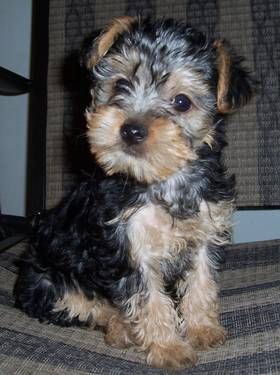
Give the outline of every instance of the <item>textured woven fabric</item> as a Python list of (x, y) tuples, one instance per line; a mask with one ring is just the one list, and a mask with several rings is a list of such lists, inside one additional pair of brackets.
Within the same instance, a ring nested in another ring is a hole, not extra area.
[[(67, 61), (74, 61), (86, 35), (102, 27), (113, 17), (126, 14), (138, 14), (186, 19), (189, 23), (212, 36), (228, 38), (239, 54), (245, 56), (247, 65), (260, 82), (259, 92), (249, 105), (231, 117), (228, 124), (228, 137), (229, 145), (226, 155), (226, 161), (230, 172), (237, 175), (238, 206), (280, 206), (280, 165), (279, 160), (280, 130), (279, 122), (280, 104), (279, 93), (280, 41), (279, 37), (280, 7), (278, 0), (202, 0), (144, 0), (140, 1), (124, 0), (117, 1), (111, 0), (50, 0), (49, 34), (50, 39), (49, 58), (47, 148), (47, 207), (54, 205), (70, 187), (75, 178), (77, 169), (83, 170), (83, 162), (78, 158), (87, 146), (76, 135), (82, 122), (83, 103), (79, 95), (79, 78), (75, 70), (70, 70), (63, 83), (63, 70)], [(71, 148), (65, 139), (72, 139)]]
[[(198, 365), (194, 369), (178, 371), (173, 374), (209, 374), (218, 375), (279, 374), (280, 368), (280, 240), (249, 244), (230, 246), (225, 250), (225, 259), (220, 276), (221, 290), (221, 319), (228, 332), (228, 338), (224, 346), (205, 352), (200, 352)], [(52, 325), (42, 324), (28, 317), (13, 307), (14, 301), (12, 292), (17, 270), (14, 263), (25, 245), (21, 244), (0, 254), (0, 374), (54, 374), (65, 375), (94, 374), (115, 375), (150, 374), (165, 375), (173, 373), (166, 370), (154, 369), (145, 365), (144, 356), (135, 349), (119, 350), (106, 346), (101, 332), (78, 328), (63, 328)]]

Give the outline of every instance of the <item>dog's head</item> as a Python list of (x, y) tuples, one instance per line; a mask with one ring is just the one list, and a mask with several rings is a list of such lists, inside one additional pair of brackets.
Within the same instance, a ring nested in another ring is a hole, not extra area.
[(204, 35), (190, 27), (172, 20), (154, 22), (131, 17), (122, 17), (112, 21), (91, 44), (85, 55), (85, 64), (93, 76), (92, 105), (86, 112), (88, 127), (88, 137), (92, 152), (107, 174), (122, 173), (127, 174), (142, 182), (149, 183), (164, 180), (189, 164), (198, 157), (197, 150), (204, 142), (211, 146), (213, 141), (214, 123), (217, 113), (228, 113), (247, 102), (252, 93), (251, 80), (247, 72), (240, 65), (241, 59), (234, 55), (228, 45), (221, 41), (207, 39)]

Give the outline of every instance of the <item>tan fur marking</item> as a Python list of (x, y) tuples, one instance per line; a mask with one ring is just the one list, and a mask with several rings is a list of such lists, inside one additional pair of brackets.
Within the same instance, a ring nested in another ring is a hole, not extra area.
[(215, 142), (213, 131), (213, 130), (210, 129), (209, 133), (202, 139), (202, 143), (205, 143), (206, 144), (212, 149)]
[(217, 50), (218, 56), (218, 72), (219, 76), (217, 90), (217, 108), (220, 113), (226, 113), (230, 112), (232, 108), (226, 99), (229, 89), (230, 75), (231, 59), (229, 55), (224, 47), (223, 42), (219, 40), (214, 42), (214, 46)]
[(116, 309), (110, 305), (107, 301), (101, 300), (96, 303), (92, 312), (93, 318), (97, 326), (102, 327), (106, 327), (112, 316), (117, 315), (118, 315), (118, 313)]
[(124, 212), (122, 217), (123, 221), (128, 216), (128, 227), (127, 231), (131, 246), (131, 261), (137, 265), (144, 262), (149, 262), (153, 269), (157, 269), (159, 261), (163, 259), (171, 258), (178, 252), (183, 249), (194, 248), (199, 248), (208, 242), (219, 245), (227, 243), (228, 239), (220, 235), (223, 233), (230, 232), (231, 226), (231, 218), (233, 210), (233, 202), (210, 203), (202, 202), (200, 208), (200, 213), (196, 216), (183, 220), (173, 220), (169, 214), (159, 206), (151, 204), (146, 205), (134, 213), (129, 212), (129, 216)]
[[(114, 107), (103, 105), (99, 105), (101, 106), (96, 107), (94, 111), (86, 111), (85, 115), (86, 117), (89, 134), (88, 135), (90, 139), (91, 135), (90, 131), (93, 130), (98, 129), (103, 126), (107, 126), (111, 132), (114, 136), (111, 141), (114, 142), (116, 133), (118, 133), (121, 126), (126, 119), (125, 113), (121, 109)], [(110, 134), (105, 134), (108, 135)]]
[(189, 341), (193, 348), (201, 350), (205, 350), (211, 347), (214, 347), (218, 345), (222, 345), (225, 341), (226, 337), (226, 331), (217, 321), (213, 326), (207, 325), (209, 326), (202, 326), (189, 325), (187, 335)]
[(189, 343), (179, 341), (174, 343), (169, 343), (169, 345), (151, 344), (149, 352), (147, 358), (147, 363), (153, 366), (163, 368), (177, 369), (184, 368), (195, 365), (197, 360), (197, 356)]
[(67, 309), (70, 319), (78, 317), (81, 321), (85, 321), (91, 316), (92, 310), (94, 306), (94, 302), (87, 299), (83, 293), (73, 292), (66, 292), (62, 298), (57, 301), (55, 306), (54, 311), (61, 311)]
[(105, 55), (116, 40), (123, 32), (128, 31), (132, 23), (137, 19), (136, 17), (124, 16), (125, 17), (114, 18), (110, 24), (106, 26), (102, 33), (96, 40), (96, 46), (94, 52), (90, 58), (87, 62), (87, 68), (92, 69), (98, 62)]
[[(136, 312), (135, 320), (138, 326), (134, 328), (136, 334), (136, 338), (141, 344), (144, 350), (149, 348), (152, 343), (166, 344), (177, 339), (176, 331), (178, 319), (172, 302), (170, 298), (159, 292), (154, 289), (154, 290), (150, 292), (149, 300), (141, 310)], [(153, 281), (156, 285), (158, 281), (155, 276)]]
[(106, 326), (109, 320), (116, 310), (103, 300), (96, 298), (94, 300), (90, 300), (81, 292), (73, 292), (68, 292), (60, 299), (56, 302), (54, 310), (56, 312), (61, 311), (66, 309), (69, 315), (70, 319), (78, 317), (81, 321), (85, 321), (91, 317), (93, 326)]
[(120, 136), (120, 129), (127, 118), (122, 110), (114, 107), (106, 106), (98, 106), (94, 112), (88, 111), (86, 114), (88, 130), (87, 134), (91, 148), (91, 152), (95, 155), (97, 160), (109, 175), (120, 172), (124, 172), (135, 177), (140, 181), (144, 181), (149, 183), (166, 179), (172, 174), (185, 165), (189, 161), (194, 160), (197, 156), (187, 143), (187, 140), (182, 136), (180, 128), (170, 121), (163, 118), (145, 120), (149, 131), (148, 139), (141, 145), (137, 145), (135, 151), (135, 156), (128, 153), (124, 150), (125, 146)]
[(153, 366), (160, 367), (168, 367), (179, 368), (194, 364), (196, 360), (196, 356), (190, 345), (182, 340), (178, 334), (179, 319), (177, 313), (174, 308), (173, 303), (169, 297), (159, 290), (163, 288), (162, 281), (155, 275), (148, 280), (151, 282), (150, 291), (147, 303), (141, 308), (137, 307), (132, 309), (134, 310), (134, 315), (130, 315), (129, 319), (132, 323), (132, 328), (137, 344), (141, 346), (141, 349), (148, 352), (147, 359), (147, 363)]
[(137, 266), (148, 263), (153, 265), (153, 268), (158, 269), (159, 265), (157, 265), (159, 260), (169, 256), (170, 242), (170, 237), (172, 230), (172, 221), (169, 215), (164, 212), (163, 209), (158, 206), (150, 204), (140, 209), (133, 215), (129, 218), (127, 230), (128, 236), (131, 246), (130, 256), (133, 263)]
[[(88, 130), (87, 134), (90, 146), (90, 149), (100, 163), (106, 170), (110, 174), (114, 173), (113, 165), (114, 160), (110, 158), (110, 155), (114, 155), (114, 151), (118, 151), (120, 148), (120, 140), (119, 131), (126, 118), (124, 112), (118, 108), (105, 106), (98, 106), (94, 112), (88, 111), (86, 113), (87, 124)], [(105, 157), (108, 153), (108, 158)]]
[(193, 347), (203, 349), (214, 346), (223, 342), (225, 338), (225, 331), (219, 322), (218, 293), (216, 282), (214, 280), (209, 267), (209, 262), (205, 247), (202, 247), (197, 254), (194, 266), (194, 270), (189, 273), (186, 283), (186, 293), (183, 297), (180, 304), (180, 311), (186, 323), (186, 335)]
[(106, 333), (104, 337), (106, 344), (115, 347), (122, 349), (130, 347), (133, 343), (135, 343), (132, 337), (132, 334), (131, 329), (129, 324), (124, 322), (124, 320), (118, 315), (113, 315), (109, 320), (107, 325), (106, 326)]
[(149, 136), (145, 145), (146, 151), (145, 155), (148, 161), (153, 165), (157, 172), (158, 178), (160, 180), (166, 179), (189, 161), (194, 160), (196, 156), (192, 149), (187, 144), (187, 140), (181, 136), (179, 127), (172, 123), (169, 119), (159, 118), (158, 119), (152, 120), (149, 125)]

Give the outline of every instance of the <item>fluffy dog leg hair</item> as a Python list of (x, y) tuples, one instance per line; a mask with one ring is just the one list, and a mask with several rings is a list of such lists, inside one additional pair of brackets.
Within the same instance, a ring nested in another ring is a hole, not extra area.
[(186, 323), (186, 332), (187, 338), (194, 348), (201, 349), (205, 349), (223, 343), (225, 339), (226, 333), (225, 329), (219, 324), (218, 294), (218, 290), (216, 282), (214, 279), (214, 268), (212, 271), (209, 257), (208, 259), (207, 248), (206, 246), (200, 249), (194, 262), (194, 268), (184, 283), (186, 284), (184, 287), (186, 291), (181, 301), (180, 308), (181, 313)]
[(196, 355), (189, 344), (181, 339), (178, 333), (178, 325), (179, 323), (177, 314), (174, 308), (174, 303), (170, 297), (156, 289), (150, 286), (148, 295), (145, 301), (138, 302), (139, 295), (135, 295), (129, 302), (130, 309), (129, 316), (135, 337), (136, 341), (147, 353), (147, 363), (153, 366), (159, 367), (176, 368), (186, 367), (195, 363), (196, 359)]

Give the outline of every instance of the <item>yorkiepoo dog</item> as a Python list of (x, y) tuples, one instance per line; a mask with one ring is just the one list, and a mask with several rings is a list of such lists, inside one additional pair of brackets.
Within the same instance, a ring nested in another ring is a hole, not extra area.
[(97, 180), (93, 177), (81, 182), (58, 206), (43, 214), (34, 229), (29, 249), (25, 255), (15, 290), (17, 305), (30, 316), (45, 321), (66, 326), (76, 324), (103, 327), (106, 343), (117, 347), (138, 346), (147, 353), (147, 363), (153, 366), (179, 368), (195, 363), (197, 348), (205, 349), (224, 342), (226, 333), (219, 321), (218, 289), (216, 279), (220, 249), (229, 241), (232, 215), (235, 197), (233, 177), (228, 175), (221, 159), (222, 150), (225, 145), (223, 117), (248, 101), (252, 94), (252, 78), (242, 66), (242, 61), (224, 41), (211, 39), (183, 23), (168, 19), (156, 21), (134, 17), (120, 17), (112, 21), (90, 44), (84, 54), (84, 64), (90, 73), (92, 101), (85, 114), (87, 122), (87, 135), (91, 153), (105, 172), (104, 177)]

